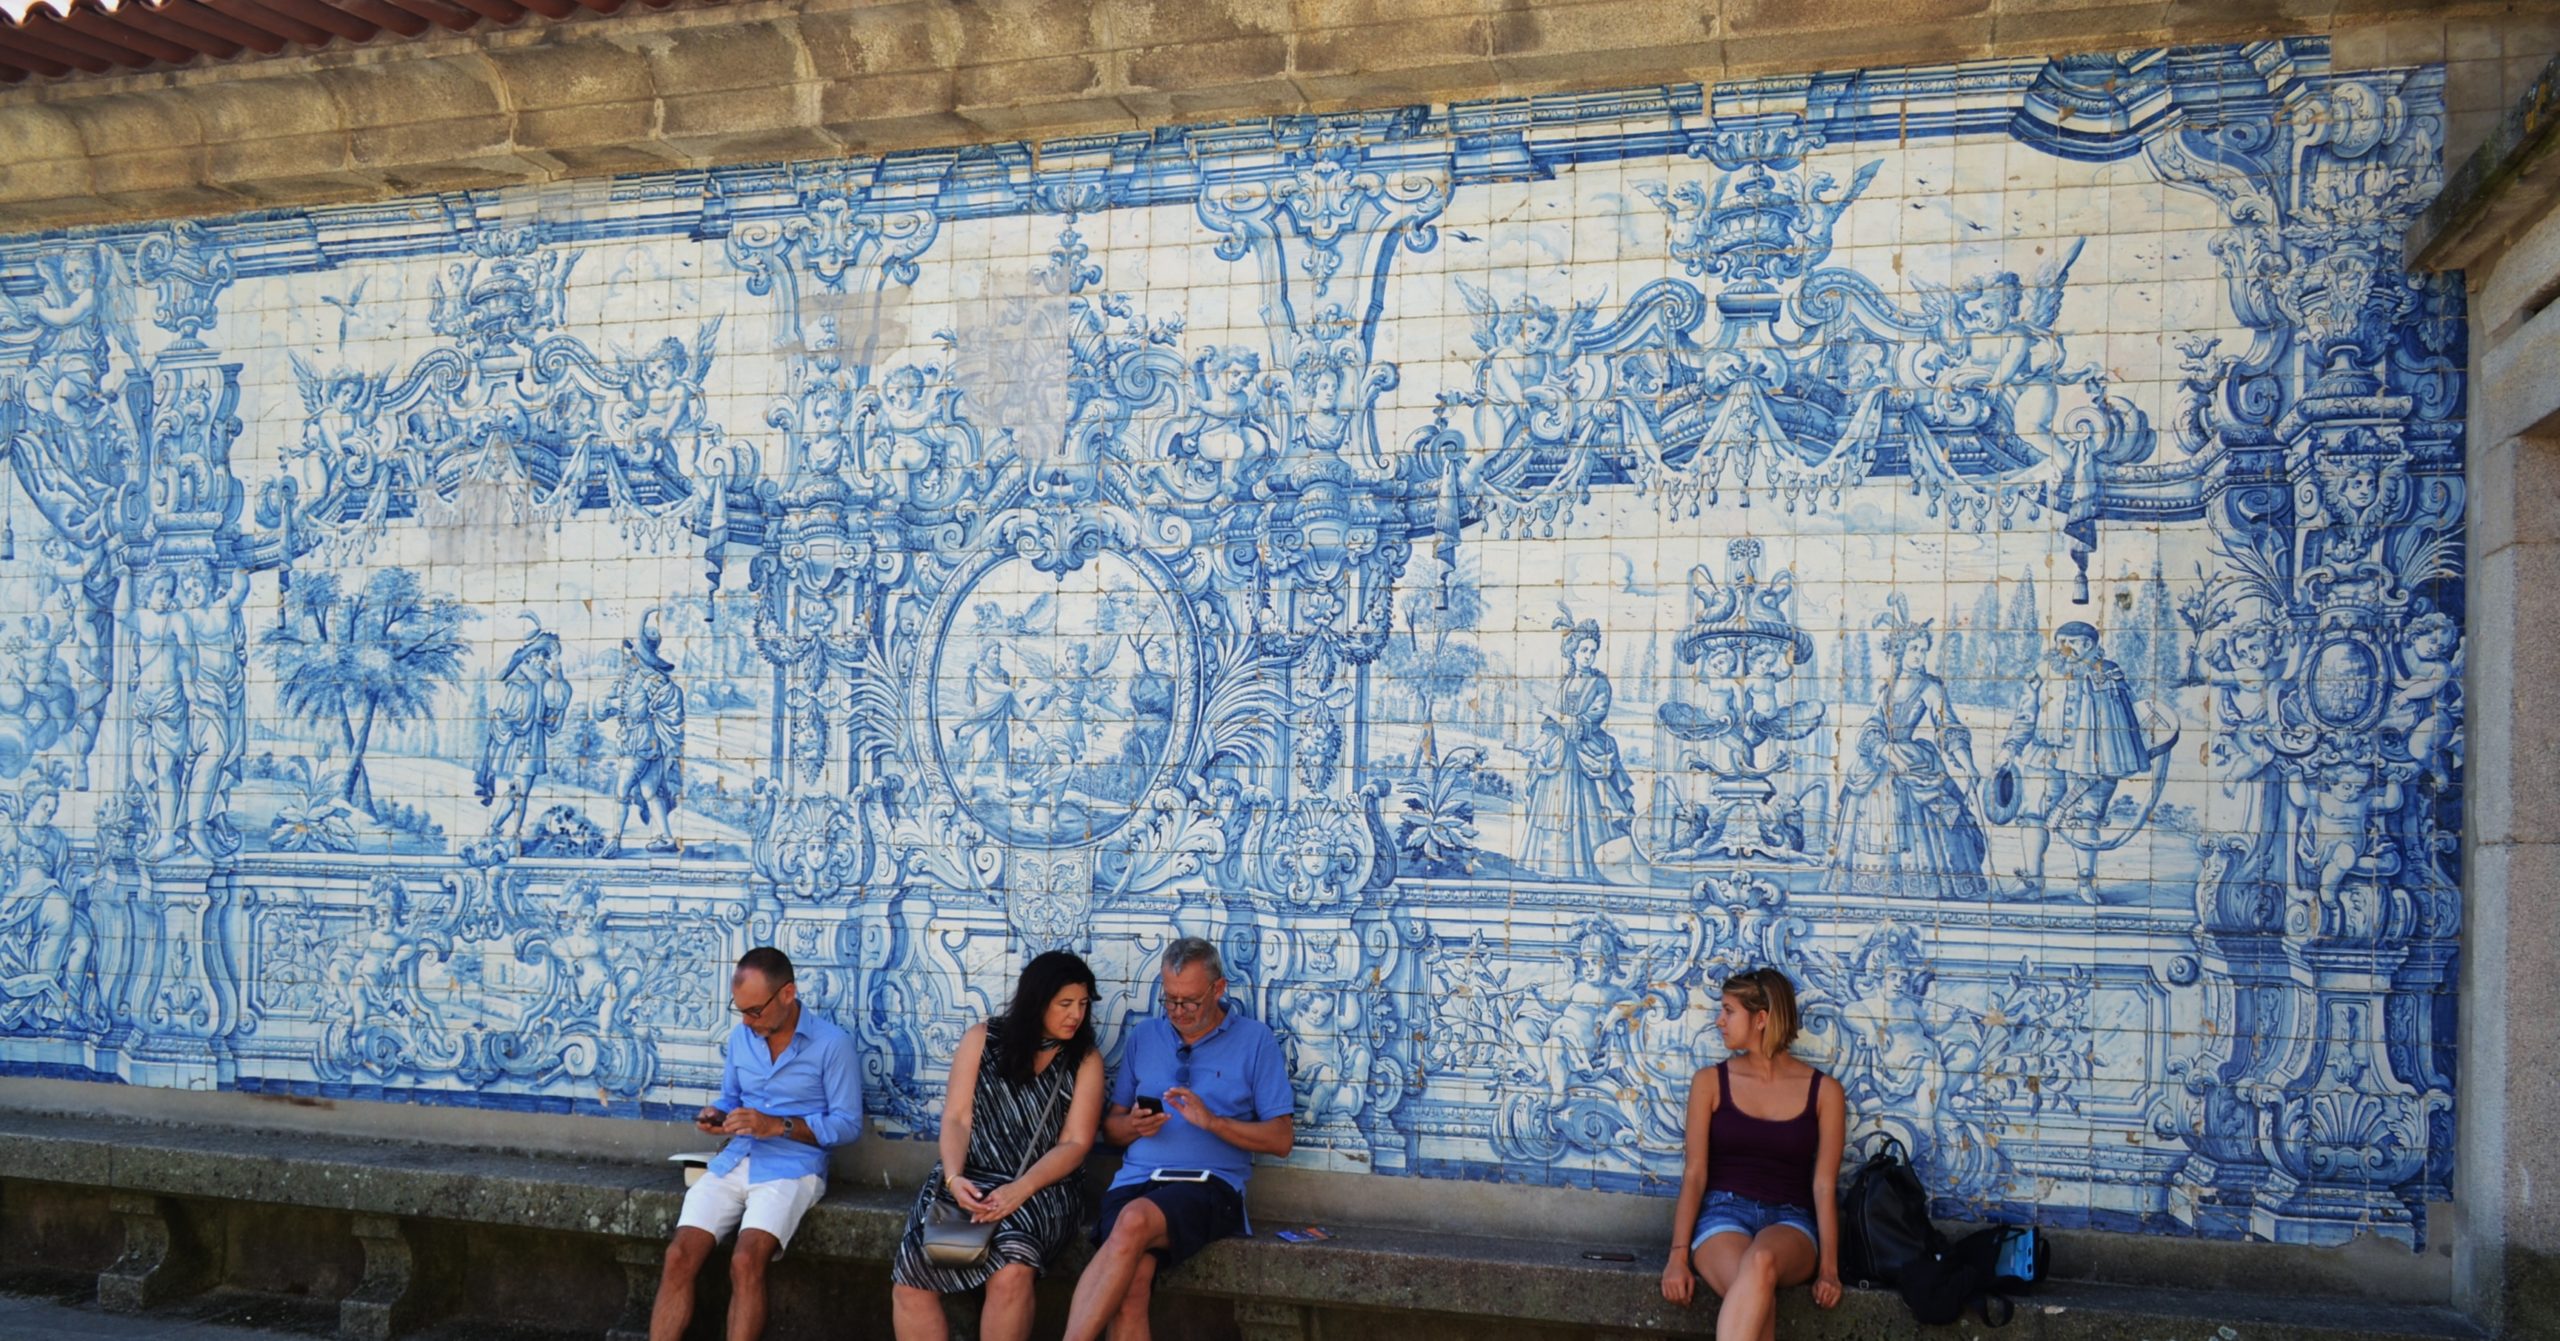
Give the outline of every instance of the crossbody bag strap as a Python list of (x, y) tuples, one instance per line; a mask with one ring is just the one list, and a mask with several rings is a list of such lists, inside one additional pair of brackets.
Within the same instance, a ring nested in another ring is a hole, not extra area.
[[(1048, 1103), (1044, 1105), (1039, 1123), (1034, 1128), (1035, 1136), (1039, 1126), (1045, 1126), (1048, 1117), (1054, 1108), (1063, 1091), (1072, 1090), (1074, 1082), (1072, 1076), (1067, 1085), (1060, 1090), (1054, 1090)], [(1017, 1171), (1014, 1181), (1020, 1181), (1046, 1152), (1034, 1149), (1027, 1152)], [(1053, 1067), (1063, 1061), (1063, 1057), (1051, 1063)]]

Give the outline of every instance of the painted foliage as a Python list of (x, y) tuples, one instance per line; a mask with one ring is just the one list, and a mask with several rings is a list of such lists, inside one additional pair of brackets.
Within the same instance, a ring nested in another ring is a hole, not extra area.
[(863, 1047), (871, 1105), (893, 1128), (930, 1128), (949, 1051), (1031, 952), (1071, 946), (1105, 966), (1107, 1025), (1149, 1007), (1148, 956), (1185, 932), (1225, 946), (1241, 1003), (1286, 1037), (1300, 1094), (1300, 1163), (1384, 1174), (1667, 1191), (1722, 974), (1773, 961), (1804, 984), (1810, 1053), (1844, 1079), (1858, 1127), (1899, 1134), (1949, 1205), (2158, 1232), (2329, 1242), (2372, 1231), (2416, 1242), (2449, 1186), (2461, 776), (2463, 318), (2458, 285), (2405, 272), (2398, 240), (2441, 176), (2440, 72), (2332, 73), (2316, 40), (1400, 109), (498, 192), (0, 242), (0, 615), (0, 1059), (22, 1073), (636, 1115), (681, 1110), (716, 1080), (723, 967), (750, 943), (777, 942)]

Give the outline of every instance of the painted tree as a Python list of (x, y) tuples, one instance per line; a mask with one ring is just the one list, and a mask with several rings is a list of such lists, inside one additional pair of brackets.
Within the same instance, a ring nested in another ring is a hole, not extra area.
[(2024, 681), (2031, 676), (2043, 654), (2042, 615), (2032, 570), (2022, 570), (2019, 580), (2015, 582), (2005, 621), (2001, 661), (2001, 678), (2013, 684)]
[(2148, 653), (2141, 675), (2147, 695), (2158, 696), (2170, 694), (2182, 681), (2185, 665), (2180, 646), (2181, 626), (2160, 563), (2155, 560), (2150, 577), (2145, 583), (2138, 601), (2138, 614), (2149, 638)]
[(2143, 621), (2139, 600), (2140, 580), (2128, 567), (2117, 579), (2119, 597), (2129, 594), (2136, 599), (2127, 604), (2110, 604), (2109, 608), (2115, 612), (2113, 619), (2101, 629), (2103, 655), (2117, 663), (2138, 697), (2149, 697), (2147, 679), (2152, 638)]
[(279, 701), (287, 713), (338, 734), (333, 744), (348, 751), (343, 797), (369, 814), (376, 811), (364, 758), (377, 726), (433, 721), (438, 692), (459, 683), (467, 648), (458, 630), (477, 614), (452, 595), (427, 593), (414, 571), (392, 568), (376, 571), (359, 594), (347, 595), (337, 583), (312, 574), (297, 585), (284, 620), (261, 636), (261, 644), (279, 680)]
[(1847, 701), (1861, 703), (1871, 702), (1875, 691), (1870, 638), (1865, 630), (1855, 630), (1846, 639), (1841, 676), (1842, 694)]
[(1974, 603), (1969, 623), (1974, 636), (1971, 661), (1966, 669), (1967, 679), (1965, 701), (1978, 705), (1999, 703), (2002, 696), (2002, 678), (2009, 640), (2004, 627), (1999, 589), (1996, 583), (1981, 588)]
[(1434, 723), (1436, 704), (1464, 693), (1487, 666), (1487, 657), (1473, 639), (1456, 636), (1475, 632), (1487, 609), (1473, 578), (1462, 567), (1448, 571), (1446, 583), (1437, 589), (1419, 588), (1404, 592), (1405, 637), (1391, 640), (1380, 661), (1388, 679), (1416, 696), (1421, 721)]

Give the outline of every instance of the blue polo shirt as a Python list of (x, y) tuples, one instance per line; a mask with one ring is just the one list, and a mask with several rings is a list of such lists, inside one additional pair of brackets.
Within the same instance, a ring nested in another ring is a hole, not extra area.
[(828, 1150), (859, 1138), (864, 1118), (858, 1059), (849, 1034), (802, 1003), (792, 1039), (775, 1058), (765, 1041), (743, 1022), (734, 1026), (727, 1040), (718, 1106), (724, 1113), (744, 1106), (770, 1116), (804, 1119), (819, 1143), (814, 1146), (790, 1137), (732, 1136), (708, 1167), (711, 1175), (724, 1175), (742, 1160), (749, 1160), (749, 1182), (763, 1183), (816, 1175), (823, 1181), (828, 1169)]
[[(1262, 1121), (1293, 1113), (1294, 1096), (1283, 1051), (1268, 1026), (1238, 1013), (1232, 1000), (1226, 1000), (1220, 1025), (1188, 1049), (1188, 1085), (1212, 1114), (1241, 1121)], [(1154, 1135), (1130, 1144), (1112, 1187), (1145, 1182), (1156, 1169), (1208, 1169), (1242, 1193), (1250, 1173), (1252, 1156), (1185, 1119), (1167, 1103), (1167, 1123)], [(1128, 1108), (1139, 1093), (1159, 1097), (1180, 1082), (1185, 1062), (1182, 1040), (1168, 1019), (1155, 1015), (1134, 1026), (1111, 1090), (1111, 1104)]]

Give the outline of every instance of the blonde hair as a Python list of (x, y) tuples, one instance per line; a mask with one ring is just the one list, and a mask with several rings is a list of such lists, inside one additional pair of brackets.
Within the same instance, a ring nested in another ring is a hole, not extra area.
[(1735, 999), (1747, 1011), (1766, 1015), (1763, 1044), (1768, 1055), (1773, 1056), (1786, 1051), (1798, 1033), (1800, 1024), (1795, 991), (1791, 979), (1775, 968), (1761, 967), (1731, 976), (1722, 985), (1722, 993)]

